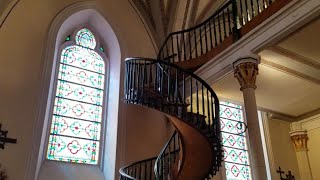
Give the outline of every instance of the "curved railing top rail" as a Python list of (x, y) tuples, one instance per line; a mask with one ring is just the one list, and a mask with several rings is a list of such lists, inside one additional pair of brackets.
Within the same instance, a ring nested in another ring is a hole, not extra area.
[(119, 171), (120, 175), (125, 177), (126, 178), (133, 180), (137, 179), (136, 178), (129, 175), (125, 172), (125, 169), (129, 169), (128, 168), (136, 165), (139, 164), (150, 161), (156, 160), (158, 156), (154, 157), (146, 159), (140, 161), (134, 162), (130, 164), (120, 168)]
[(206, 87), (210, 92), (213, 96), (215, 100), (215, 101), (219, 102), (218, 98), (216, 94), (213, 90), (210, 85), (208, 85), (205, 81), (195, 74), (190, 71), (187, 70), (182, 68), (175, 64), (170, 63), (165, 61), (149, 58), (137, 57), (133, 57), (131, 58), (126, 58), (125, 61), (136, 61), (140, 60), (142, 64), (142, 62), (149, 61), (151, 65), (152, 64), (158, 63), (173, 67), (189, 75), (198, 81)]
[[(192, 63), (194, 67), (190, 68), (195, 68), (202, 65), (238, 40), (249, 31), (251, 30), (273, 14), (283, 6), (280, 0), (227, 0), (225, 4), (216, 11), (211, 16), (201, 23), (191, 28), (171, 33), (165, 38), (165, 40), (161, 46), (157, 55), (157, 59), (172, 62), (174, 63), (190, 61), (210, 52), (211, 52), (212, 56), (203, 56), (203, 58), (199, 58), (199, 63)], [(272, 8), (271, 7), (269, 13), (265, 13), (254, 22), (253, 19), (272, 5), (276, 1), (280, 2)], [(252, 25), (248, 26), (244, 30), (241, 28), (251, 21), (253, 21)], [(172, 57), (175, 53), (177, 56)], [(216, 48), (216, 51), (212, 50)]]
[(174, 32), (170, 33), (164, 41), (164, 42), (160, 48), (157, 57), (158, 60), (160, 57), (160, 53), (164, 48), (166, 44), (171, 37), (172, 36), (178, 34), (180, 34), (188, 32), (193, 31), (205, 25), (219, 14), (232, 3), (233, 0), (230, 0), (222, 6), (209, 17), (206, 20), (199, 24), (190, 28), (179, 31)]
[[(160, 179), (161, 178), (159, 166), (161, 160), (166, 153), (166, 151), (170, 145), (170, 143), (171, 143), (174, 138), (175, 140), (175, 138), (177, 134), (177, 130), (176, 129), (170, 138), (161, 151), (157, 158), (155, 162), (155, 165), (154, 170), (156, 178)], [(179, 146), (179, 141), (177, 145)], [(176, 147), (173, 148), (176, 149)], [(170, 151), (169, 153), (171, 153)]]

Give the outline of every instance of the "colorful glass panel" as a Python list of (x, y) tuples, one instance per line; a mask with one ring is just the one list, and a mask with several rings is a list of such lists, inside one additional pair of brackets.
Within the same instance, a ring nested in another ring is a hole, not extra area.
[(251, 180), (251, 171), (250, 166), (244, 165), (235, 164), (231, 163), (225, 162), (225, 164), (227, 180)]
[(105, 63), (99, 54), (89, 48), (95, 46), (96, 42), (91, 32), (86, 29), (82, 29), (77, 34), (76, 41), (80, 46), (69, 46), (62, 50), (60, 62), (53, 110), (51, 127), (47, 155), (47, 159), (52, 160), (91, 164), (97, 164), (99, 152), (99, 145), (101, 130), (102, 112), (105, 78)]
[(220, 102), (220, 117), (222, 136), (222, 140), (224, 148), (224, 158), (226, 173), (227, 180), (251, 180), (251, 172), (250, 168), (248, 150), (245, 131), (245, 127), (243, 115), (242, 106), (235, 104), (227, 102)]
[(76, 35), (75, 39), (76, 43), (77, 44), (84, 47), (88, 48), (93, 49), (96, 47), (96, 41), (94, 36), (90, 30), (86, 28), (82, 28), (84, 29), (79, 30)]

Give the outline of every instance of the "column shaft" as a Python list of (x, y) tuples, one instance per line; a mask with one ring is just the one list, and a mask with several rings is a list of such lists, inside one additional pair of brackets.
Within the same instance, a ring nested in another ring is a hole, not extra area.
[(256, 101), (255, 96), (255, 92), (253, 88), (247, 88), (243, 90), (244, 101), (245, 111), (247, 122), (248, 129), (249, 143), (249, 152), (250, 160), (252, 171), (252, 178), (255, 180), (264, 180), (267, 178), (266, 171), (264, 156), (263, 151), (261, 136), (257, 111)]

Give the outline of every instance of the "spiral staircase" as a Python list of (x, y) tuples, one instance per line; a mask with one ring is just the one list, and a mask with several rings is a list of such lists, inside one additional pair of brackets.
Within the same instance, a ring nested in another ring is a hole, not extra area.
[(125, 103), (145, 106), (160, 111), (168, 118), (176, 129), (157, 157), (142, 160), (123, 167), (119, 171), (121, 180), (151, 180), (155, 179), (186, 180), (211, 179), (219, 170), (223, 157), (219, 113), (219, 101), (216, 94), (208, 84), (193, 72), (215, 56), (238, 40), (291, 1), (292, 0), (229, 0), (224, 3), (215, 13), (202, 23), (192, 28), (169, 34), (159, 51), (157, 59), (141, 58), (128, 58), (125, 62)]

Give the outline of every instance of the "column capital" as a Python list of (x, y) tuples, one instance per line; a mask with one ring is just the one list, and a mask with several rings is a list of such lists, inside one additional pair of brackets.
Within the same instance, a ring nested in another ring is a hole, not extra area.
[(240, 90), (242, 91), (247, 88), (251, 88), (256, 89), (256, 77), (258, 74), (258, 65), (260, 61), (260, 57), (258, 56), (254, 57), (249, 57), (241, 58), (234, 62), (233, 65), (234, 71), (234, 75), (238, 80), (239, 83), (241, 87)]
[(307, 142), (309, 138), (308, 139), (307, 131), (305, 130), (299, 130), (297, 131), (291, 131), (290, 133), (291, 139), (295, 147), (296, 152), (302, 151), (306, 151), (308, 150), (307, 146)]

